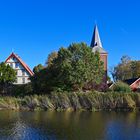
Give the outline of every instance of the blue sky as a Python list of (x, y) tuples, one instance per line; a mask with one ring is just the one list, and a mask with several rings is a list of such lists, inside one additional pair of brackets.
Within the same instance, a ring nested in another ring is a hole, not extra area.
[(36, 65), (40, 63), (44, 64), (47, 57), (49, 53), (53, 51), (57, 51), (61, 46), (67, 47), (70, 43), (75, 42), (85, 42), (89, 45), (91, 40), (95, 21), (98, 25), (99, 30), (102, 42), (104, 48), (109, 54), (108, 61), (109, 59), (109, 67), (116, 65), (119, 62), (122, 55), (128, 55), (135, 59), (140, 59), (140, 18), (140, 0), (1, 0), (0, 3), (0, 61), (4, 61), (8, 56), (11, 52), (13, 47), (15, 52), (32, 68)]

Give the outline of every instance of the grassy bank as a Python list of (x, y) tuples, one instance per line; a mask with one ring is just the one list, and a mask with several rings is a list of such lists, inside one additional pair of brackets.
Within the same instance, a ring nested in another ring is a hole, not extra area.
[(4, 109), (23, 110), (55, 110), (59, 111), (64, 110), (87, 110), (91, 111), (108, 110), (132, 110), (139, 109), (140, 107), (140, 94), (138, 93), (123, 93), (113, 92), (105, 93), (91, 92), (89, 93), (53, 93), (50, 95), (41, 95), (25, 96), (24, 98), (6, 97), (0, 97), (0, 109)]

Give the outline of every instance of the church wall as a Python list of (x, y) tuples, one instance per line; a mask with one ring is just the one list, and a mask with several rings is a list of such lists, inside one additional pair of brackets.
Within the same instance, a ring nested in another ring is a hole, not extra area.
[(104, 70), (107, 71), (107, 60), (108, 62), (107, 58), (107, 54), (100, 54), (100, 58), (103, 63), (104, 61)]

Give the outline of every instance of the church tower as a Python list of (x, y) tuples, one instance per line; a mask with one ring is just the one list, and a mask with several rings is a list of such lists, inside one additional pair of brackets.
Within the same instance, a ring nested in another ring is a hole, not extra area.
[(105, 62), (104, 63), (105, 76), (107, 79), (107, 61), (108, 53), (103, 49), (99, 34), (98, 28), (96, 24), (94, 30), (94, 31), (91, 43), (90, 47), (92, 48), (92, 52), (94, 52), (98, 51), (99, 52), (101, 61)]

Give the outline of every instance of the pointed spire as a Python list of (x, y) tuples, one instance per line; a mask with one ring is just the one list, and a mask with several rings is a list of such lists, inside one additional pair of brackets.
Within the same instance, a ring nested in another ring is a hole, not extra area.
[(98, 28), (96, 24), (94, 30), (94, 31), (92, 39), (91, 46), (92, 48), (96, 46), (101, 47), (102, 49), (102, 44), (100, 38)]
[(96, 24), (94, 30), (94, 31), (91, 43), (90, 47), (91, 47), (93, 52), (99, 51), (97, 52), (101, 53), (108, 53), (103, 49), (102, 44), (100, 38), (98, 28)]

